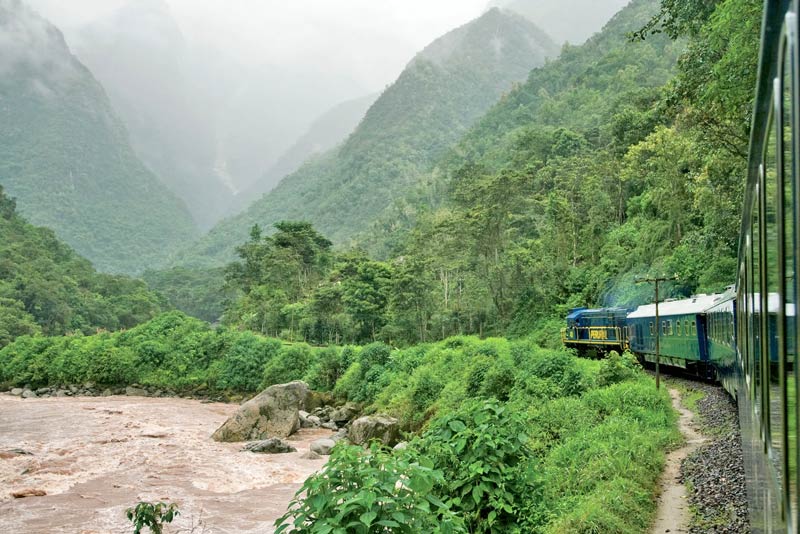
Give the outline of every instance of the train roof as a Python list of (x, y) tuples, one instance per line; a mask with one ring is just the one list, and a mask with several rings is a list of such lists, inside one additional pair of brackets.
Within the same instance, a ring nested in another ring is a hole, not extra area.
[[(687, 299), (673, 300), (664, 301), (659, 303), (659, 316), (665, 316), (696, 314), (700, 314), (713, 305), (723, 299), (724, 294), (700, 294)], [(634, 311), (629, 314), (627, 318), (642, 318), (655, 316), (655, 304), (641, 305)]]
[(623, 316), (623, 317), (627, 315), (628, 309), (619, 307), (607, 308), (590, 308), (580, 307), (571, 309), (567, 315), (567, 319), (576, 319), (582, 316)]

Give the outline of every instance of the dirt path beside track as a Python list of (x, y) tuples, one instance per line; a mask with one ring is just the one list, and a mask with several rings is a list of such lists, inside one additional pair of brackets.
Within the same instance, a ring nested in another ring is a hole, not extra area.
[(707, 441), (706, 437), (700, 433), (693, 421), (694, 414), (682, 406), (680, 393), (677, 389), (669, 388), (673, 406), (679, 414), (679, 428), (686, 441), (682, 447), (670, 453), (667, 457), (665, 468), (661, 478), (657, 517), (650, 534), (677, 533), (688, 533), (691, 518), (685, 485), (680, 482), (681, 475), (680, 471), (683, 460), (701, 445)]
[[(194, 532), (207, 534), (273, 532), (272, 522), (286, 511), (287, 504), (305, 479), (324, 465), (324, 459), (313, 460), (301, 459), (313, 440), (331, 433), (327, 430), (303, 430), (289, 439), (299, 452), (274, 455), (241, 452), (242, 444), (213, 442), (209, 435), (237, 409), (236, 405), (170, 398), (100, 397), (25, 399), (0, 394), (0, 452), (15, 449), (27, 450), (31, 455), (0, 454), (0, 533), (80, 533), (84, 534), (127, 533), (132, 531), (123, 511), (140, 500), (168, 500), (178, 504), (181, 514), (168, 531)], [(47, 496), (14, 499), (9, 494), (24, 489), (44, 490)]]

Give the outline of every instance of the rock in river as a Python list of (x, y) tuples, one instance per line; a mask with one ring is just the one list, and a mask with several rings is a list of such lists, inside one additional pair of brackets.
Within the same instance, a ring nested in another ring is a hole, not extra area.
[(214, 432), (212, 438), (217, 441), (228, 442), (262, 440), (272, 437), (287, 437), (297, 431), (300, 427), (299, 410), (303, 408), (309, 390), (307, 385), (299, 380), (287, 384), (273, 385), (242, 405), (233, 416)]
[(296, 452), (296, 448), (295, 448), (285, 441), (279, 438), (270, 438), (268, 439), (247, 444), (243, 449), (251, 452), (260, 453), (276, 454)]
[(335, 446), (336, 442), (334, 440), (327, 438), (318, 439), (311, 443), (310, 447), (310, 451), (317, 454), (322, 455), (331, 455), (331, 449)]

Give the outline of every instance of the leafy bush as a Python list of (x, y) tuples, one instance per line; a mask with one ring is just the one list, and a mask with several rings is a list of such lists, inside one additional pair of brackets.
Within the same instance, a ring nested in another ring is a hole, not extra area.
[(295, 380), (301, 379), (305, 374), (311, 362), (311, 350), (309, 346), (303, 343), (299, 343), (282, 347), (276, 356), (271, 359), (266, 365), (264, 369), (262, 386), (267, 387), (271, 385), (285, 383)]
[(222, 358), (219, 368), (219, 374), (217, 378), (217, 386), (221, 389), (227, 389), (250, 392), (257, 391), (262, 384), (264, 367), (266, 363), (276, 355), (281, 349), (280, 341), (262, 338), (251, 333), (242, 333)]
[(432, 494), (433, 488), (444, 483), (441, 471), (433, 469), (430, 460), (403, 453), (395, 455), (381, 449), (374, 443), (367, 452), (357, 446), (337, 445), (323, 471), (307, 479), (292, 501), (289, 511), (276, 521), (277, 533), (315, 533), (322, 534), (377, 533), (390, 532), (414, 534), (422, 532), (443, 533), (465, 532), (462, 523), (447, 504)]
[(521, 504), (538, 491), (534, 481), (524, 420), (518, 412), (513, 412), (495, 400), (468, 401), (462, 409), (434, 420), (417, 445), (422, 454), (431, 458), (444, 475), (444, 481), (439, 484), (438, 493), (449, 496), (448, 502), (454, 511), (464, 518), (470, 532), (501, 532), (519, 523)]
[(602, 362), (600, 369), (597, 375), (597, 385), (602, 387), (634, 378), (635, 370), (642, 368), (633, 354), (626, 350), (622, 357), (617, 351), (612, 350)]
[(152, 534), (161, 534), (163, 531), (163, 523), (171, 523), (176, 516), (180, 515), (176, 504), (172, 503), (168, 504), (163, 502), (153, 503), (143, 501), (138, 503), (135, 507), (126, 509), (126, 517), (133, 523), (134, 529), (134, 534), (140, 534), (142, 527), (148, 527)]

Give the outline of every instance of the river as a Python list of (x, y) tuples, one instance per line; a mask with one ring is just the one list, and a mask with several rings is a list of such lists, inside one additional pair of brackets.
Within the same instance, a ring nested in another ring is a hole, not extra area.
[[(270, 455), (241, 452), (242, 443), (216, 443), (209, 435), (237, 409), (237, 405), (174, 398), (112, 397), (71, 397), (24, 399), (0, 393), (0, 532), (8, 534), (69, 533), (93, 534), (133, 532), (124, 510), (142, 500), (176, 502), (181, 514), (166, 531), (200, 534), (271, 533), (275, 519), (284, 513), (289, 501), (305, 479), (324, 465), (324, 460), (300, 459), (314, 439), (332, 434), (328, 429), (302, 430), (288, 440), (299, 450), (295, 453)], [(25, 489), (45, 490), (46, 496), (13, 499), (11, 493)], [(23, 449), (31, 455), (2, 454), (11, 449)]]

